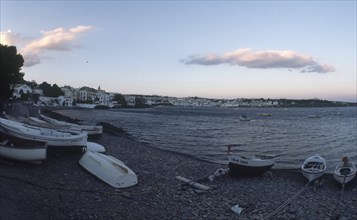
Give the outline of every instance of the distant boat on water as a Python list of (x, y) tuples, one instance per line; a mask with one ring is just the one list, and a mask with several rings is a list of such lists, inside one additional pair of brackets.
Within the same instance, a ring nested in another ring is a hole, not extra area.
[(323, 116), (319, 115), (308, 115), (308, 118), (321, 118)]
[(250, 119), (247, 115), (243, 114), (241, 114), (240, 117), (240, 121), (250, 121)]
[(272, 114), (268, 113), (261, 113), (257, 115), (260, 115), (258, 116), (267, 117), (272, 116)]

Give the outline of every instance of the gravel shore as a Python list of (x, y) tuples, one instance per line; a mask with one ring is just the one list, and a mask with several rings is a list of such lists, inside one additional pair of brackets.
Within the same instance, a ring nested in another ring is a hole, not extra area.
[[(321, 185), (311, 184), (306, 186), (307, 181), (298, 170), (273, 170), (265, 175), (257, 177), (231, 178), (227, 175), (218, 176), (212, 182), (206, 178), (220, 168), (227, 168), (223, 165), (201, 161), (185, 155), (164, 151), (134, 140), (124, 132), (110, 132), (106, 129), (102, 136), (89, 139), (106, 147), (107, 154), (120, 159), (137, 174), (139, 183), (132, 187), (124, 189), (115, 189), (100, 180), (82, 168), (78, 162), (82, 154), (69, 154), (51, 155), (43, 164), (24, 163), (1, 158), (0, 165), (0, 219), (131, 219), (263, 219), (300, 191), (299, 195), (273, 216), (269, 219), (357, 219), (357, 178), (346, 185), (341, 201), (341, 186), (334, 181), (331, 174), (325, 174)], [(179, 175), (212, 187), (206, 191), (200, 191), (175, 179)], [(243, 210), (240, 215), (233, 212), (231, 208), (238, 204)]]

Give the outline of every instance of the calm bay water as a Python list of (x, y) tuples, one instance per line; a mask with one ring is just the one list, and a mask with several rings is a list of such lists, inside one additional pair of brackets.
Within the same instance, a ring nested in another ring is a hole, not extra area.
[[(274, 168), (299, 168), (305, 158), (312, 155), (318, 154), (326, 159), (329, 173), (345, 154), (353, 161), (357, 163), (357, 107), (323, 108), (202, 108), (180, 107), (161, 107), (159, 108), (136, 109), (94, 110), (80, 110), (72, 109), (58, 110), (59, 113), (75, 118), (92, 122), (104, 121), (125, 129), (136, 139), (149, 144), (154, 147), (186, 154), (201, 159), (213, 162), (225, 164), (227, 153), (226, 144), (239, 144), (239, 146), (232, 148), (233, 152), (248, 154), (266, 153), (273, 154), (282, 154), (278, 159)], [(239, 114), (246, 114), (251, 120), (249, 121), (240, 121)], [(321, 118), (310, 118), (309, 115), (319, 115)], [(263, 112), (272, 116), (261, 116)]]

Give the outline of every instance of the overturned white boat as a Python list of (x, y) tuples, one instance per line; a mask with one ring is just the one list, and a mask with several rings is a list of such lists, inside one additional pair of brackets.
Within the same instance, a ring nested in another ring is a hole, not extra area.
[(124, 163), (118, 159), (114, 157), (91, 151), (86, 151), (80, 160), (79, 163), (81, 166), (94, 175), (108, 184), (115, 188), (126, 188), (137, 184), (138, 182), (137, 175), (128, 167)]
[(13, 121), (2, 118), (0, 118), (0, 125), (7, 134), (17, 137), (29, 140), (36, 140), (48, 142), (47, 143), (48, 146), (71, 146), (69, 147), (77, 146), (81, 146), (85, 147), (87, 143), (87, 137), (88, 137), (86, 132), (78, 131), (62, 131), (34, 126), (27, 125), (23, 123)]
[(356, 175), (356, 167), (354, 163), (353, 162), (349, 162), (347, 157), (345, 157), (342, 159), (342, 163), (338, 164), (334, 170), (334, 179), (340, 183), (343, 184), (345, 184), (351, 181)]
[(39, 161), (46, 160), (47, 154), (47, 146), (46, 142), (40, 141), (31, 141), (10, 136), (0, 131), (0, 156), (6, 158), (22, 161)]
[(80, 130), (87, 132), (88, 135), (101, 134), (103, 133), (103, 126), (97, 125), (83, 125), (66, 122), (57, 120), (40, 114), (40, 118), (51, 124), (65, 126), (69, 126), (71, 129)]
[(89, 151), (97, 152), (102, 153), (106, 151), (104, 146), (101, 145), (97, 143), (91, 142), (88, 141), (86, 146), (86, 150)]
[(319, 178), (325, 173), (327, 166), (326, 168), (326, 163), (325, 159), (318, 155), (315, 155), (308, 158), (303, 162), (302, 167), (301, 166), (303, 176), (307, 178), (309, 181), (310, 182)]

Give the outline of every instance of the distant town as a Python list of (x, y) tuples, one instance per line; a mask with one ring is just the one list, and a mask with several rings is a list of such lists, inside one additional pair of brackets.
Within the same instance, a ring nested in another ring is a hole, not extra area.
[(332, 101), (317, 99), (303, 99), (299, 100), (289, 99), (270, 99), (258, 98), (250, 99), (246, 98), (226, 99), (215, 99), (196, 97), (183, 97), (185, 98), (153, 95), (138, 95), (107, 92), (99, 87), (96, 89), (85, 86), (78, 88), (74, 88), (70, 86), (59, 87), (55, 84), (51, 85), (45, 82), (39, 85), (31, 83), (20, 84), (13, 87), (13, 99), (32, 102), (35, 104), (45, 106), (61, 106), (91, 108), (138, 108), (158, 106), (181, 106), (204, 107), (322, 107), (345, 106), (357, 106), (357, 103)]

